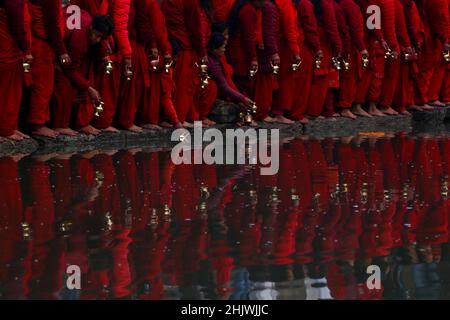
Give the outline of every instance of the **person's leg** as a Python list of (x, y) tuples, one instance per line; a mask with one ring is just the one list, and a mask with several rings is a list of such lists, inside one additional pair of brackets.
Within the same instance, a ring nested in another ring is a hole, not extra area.
[(199, 110), (200, 118), (204, 125), (209, 126), (217, 124), (208, 118), (209, 113), (211, 112), (217, 97), (218, 92), (218, 88), (216, 82), (210, 79), (208, 87), (200, 90), (198, 105)]
[(22, 140), (28, 137), (17, 131), (19, 112), (22, 98), (23, 78), (23, 68), (20, 62), (7, 67), (0, 65), (0, 87), (2, 90), (0, 108), (0, 137), (6, 137), (15, 140)]
[(53, 97), (51, 102), (52, 120), (52, 128), (61, 135), (65, 135), (74, 136), (78, 133), (70, 128), (70, 124), (72, 108), (74, 96), (74, 90), (69, 79), (60, 71), (55, 71), (55, 79), (54, 92)]
[(386, 114), (391, 115), (396, 115), (399, 113), (393, 109), (392, 106), (394, 99), (395, 94), (397, 90), (400, 78), (400, 58), (393, 61), (386, 62), (385, 73), (382, 84), (379, 103), (381, 111)]
[(310, 49), (305, 45), (301, 55), (302, 59), (302, 63), (299, 70), (294, 74), (294, 90), (292, 94), (293, 96), (293, 104), (289, 114), (289, 118), (295, 121), (298, 121), (306, 123), (309, 121), (304, 117), (305, 115), (310, 93), (312, 82), (314, 70), (314, 58), (312, 53)]
[(46, 123), (50, 120), (49, 104), (54, 88), (54, 74), (55, 70), (54, 63), (54, 53), (52, 48), (49, 43), (34, 36), (32, 43), (31, 52), (34, 58), (31, 71), (33, 82), (31, 88), (30, 104), (27, 122), (31, 127), (32, 134), (50, 138), (54, 138), (59, 134), (53, 130), (46, 127)]
[(194, 96), (196, 92), (195, 83), (194, 79), (199, 76), (195, 72), (194, 68), (195, 56), (193, 51), (184, 50), (178, 53), (174, 73), (175, 91), (174, 104), (179, 120), (185, 125), (187, 125), (188, 115), (194, 107)]

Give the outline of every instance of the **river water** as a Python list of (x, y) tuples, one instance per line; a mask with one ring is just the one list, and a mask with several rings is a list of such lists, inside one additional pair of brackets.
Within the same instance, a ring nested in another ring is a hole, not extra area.
[[(450, 299), (450, 251), (449, 226), (450, 206), (448, 190), (450, 171), (450, 137), (395, 135), (316, 140), (312, 138), (286, 139), (280, 150), (280, 170), (276, 176), (261, 176), (257, 165), (173, 165), (169, 151), (154, 151), (143, 149), (99, 151), (68, 155), (39, 155), (0, 158), (0, 299), (316, 299)], [(68, 266), (78, 266), (81, 272), (81, 290), (68, 290)], [(381, 287), (373, 289), (367, 285), (369, 266), (377, 266), (380, 272)]]

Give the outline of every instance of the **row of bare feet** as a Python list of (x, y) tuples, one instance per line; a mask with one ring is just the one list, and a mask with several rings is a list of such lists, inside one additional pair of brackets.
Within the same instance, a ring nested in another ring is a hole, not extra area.
[[(415, 105), (411, 106), (405, 111), (400, 113), (389, 107), (378, 107), (374, 104), (370, 104), (368, 111), (364, 110), (361, 105), (356, 105), (351, 109), (344, 109), (339, 113), (335, 113), (332, 117), (341, 117), (353, 119), (360, 117), (365, 117), (367, 118), (401, 115), (411, 115), (410, 111), (431, 111), (437, 108), (446, 106), (446, 104), (439, 101), (435, 101), (421, 106)], [(120, 131), (112, 126), (104, 129), (97, 129), (90, 125), (76, 131), (69, 128), (61, 128), (51, 129), (45, 126), (39, 127), (32, 130), (32, 135), (41, 136), (49, 138), (55, 138), (60, 135), (69, 136), (75, 136), (80, 133), (90, 135), (98, 135), (103, 132), (112, 133), (119, 133)], [(126, 130), (136, 133), (141, 133), (145, 130), (161, 130), (164, 128), (194, 128), (193, 124), (189, 122), (180, 123), (176, 125), (172, 125), (168, 122), (164, 122), (159, 125), (144, 125), (141, 127), (133, 125)], [(296, 122), (281, 115), (272, 117), (269, 116), (262, 120), (266, 123), (274, 123), (290, 125)], [(13, 133), (15, 134), (4, 138), (14, 141), (23, 141), (31, 137), (17, 130)], [(207, 127), (214, 126), (216, 123), (208, 118), (202, 121), (203, 126)], [(305, 118), (299, 122), (306, 125), (309, 121), (309, 118)], [(254, 121), (251, 126), (258, 126)], [(315, 119), (321, 119), (324, 117), (321, 116)]]

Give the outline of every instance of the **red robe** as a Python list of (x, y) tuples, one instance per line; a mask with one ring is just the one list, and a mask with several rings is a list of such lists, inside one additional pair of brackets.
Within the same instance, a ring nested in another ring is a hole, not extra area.
[(443, 46), (448, 42), (449, 19), (448, 4), (447, 0), (435, 0), (423, 1), (419, 1), (419, 9), (424, 25), (424, 42), (422, 52), (419, 58), (419, 72), (416, 81), (416, 103), (422, 105), (430, 102), (429, 92), (433, 73), (441, 66)]
[(206, 56), (205, 36), (206, 30), (198, 30), (202, 25), (201, 11), (197, 0), (165, 0), (161, 2), (161, 7), (166, 19), (166, 25), (169, 35), (170, 40), (174, 43), (177, 48), (175, 53), (176, 63), (174, 71), (175, 90), (174, 105), (178, 115), (180, 122), (184, 122), (190, 118), (189, 120), (197, 120), (198, 111), (194, 98), (200, 88), (199, 68), (195, 66), (199, 59)]
[(285, 111), (289, 111), (292, 107), (293, 102), (294, 82), (294, 73), (292, 70), (293, 57), (300, 54), (300, 50), (298, 42), (299, 35), (298, 24), (297, 10), (291, 0), (276, 0), (275, 2), (280, 12), (280, 38), (278, 48), (281, 61), (280, 70), (278, 77), (278, 89), (274, 92), (273, 113), (277, 115), (283, 115)]
[(31, 32), (33, 36), (31, 51), (34, 58), (33, 64), (31, 70), (33, 81), (31, 88), (30, 107), (28, 117), (28, 123), (34, 126), (42, 126), (50, 120), (49, 104), (54, 88), (54, 72), (55, 56), (59, 56), (67, 53), (63, 40), (64, 26), (64, 22), (61, 4), (60, 0), (50, 0), (46, 1), (40, 0), (29, 2), (29, 10), (31, 18)]
[(173, 90), (173, 86), (172, 73), (167, 74), (163, 72), (164, 68), (163, 56), (167, 54), (172, 55), (172, 48), (170, 44), (167, 30), (165, 26), (165, 20), (158, 2), (154, 0), (139, 0), (138, 4), (140, 9), (137, 13), (137, 21), (138, 39), (147, 49), (152, 48), (158, 49), (160, 62), (157, 71), (150, 72), (150, 94), (144, 96), (148, 100), (139, 111), (140, 119), (143, 124), (159, 124), (165, 117), (171, 124), (178, 124), (179, 122), (172, 100)]
[(332, 57), (341, 55), (342, 51), (342, 43), (338, 29), (334, 5), (331, 0), (321, 0), (319, 4), (315, 4), (321, 6), (322, 10), (322, 15), (318, 17), (319, 35), (324, 55), (321, 68), (316, 70), (312, 85), (307, 108), (307, 112), (310, 116), (317, 117), (321, 115), (323, 110), (324, 105), (329, 85), (329, 77)]
[(351, 43), (352, 47), (349, 53), (348, 61), (350, 64), (350, 71), (341, 70), (339, 102), (336, 105), (341, 108), (351, 108), (356, 98), (357, 84), (358, 80), (360, 80), (362, 71), (361, 54), (362, 51), (367, 49), (364, 39), (364, 21), (359, 7), (354, 0), (340, 0), (338, 3), (341, 8), (346, 20), (351, 36)]
[(300, 0), (297, 6), (299, 27), (299, 39), (298, 39), (302, 61), (302, 64), (299, 70), (294, 76), (293, 106), (290, 112), (290, 118), (294, 120), (302, 120), (305, 114), (309, 98), (315, 68), (314, 63), (314, 58), (316, 54), (321, 48), (319, 37), (317, 21), (314, 12), (314, 6), (310, 0)]
[[(381, 90), (380, 105), (386, 107), (391, 107), (393, 103), (394, 97), (397, 90), (404, 91), (408, 89), (399, 86), (400, 74), (401, 69), (402, 55), (400, 54), (399, 58), (393, 61), (387, 61), (385, 69), (385, 74)], [(400, 53), (404, 52), (406, 48), (411, 48), (411, 42), (409, 37), (404, 8), (401, 0), (394, 0), (395, 8), (395, 27), (400, 48)], [(400, 113), (406, 110), (406, 109), (395, 106)]]
[(86, 12), (82, 10), (81, 21), (81, 29), (77, 30), (72, 30), (66, 29), (65, 36), (65, 42), (70, 56), (73, 63), (62, 71), (56, 71), (56, 77), (53, 108), (53, 126), (56, 128), (68, 128), (70, 125), (72, 105), (73, 103), (76, 109), (75, 127), (80, 128), (88, 125), (93, 117), (93, 105), (87, 93), (87, 89), (91, 86), (93, 81), (90, 68), (90, 62), (88, 54), (89, 49), (88, 36), (90, 26), (92, 22), (91, 16)]
[(1, 96), (3, 101), (0, 107), (0, 112), (3, 115), (0, 120), (0, 136), (11, 136), (17, 128), (20, 105), (22, 97), (22, 88), (24, 76), (22, 61), (24, 55), (30, 53), (30, 43), (27, 38), (27, 33), (25, 24), (26, 14), (26, 9), (24, 1), (4, 1), (2, 6), (0, 6), (0, 85), (4, 89)]
[(215, 22), (228, 22), (230, 12), (236, 0), (212, 0), (213, 14), (213, 18)]

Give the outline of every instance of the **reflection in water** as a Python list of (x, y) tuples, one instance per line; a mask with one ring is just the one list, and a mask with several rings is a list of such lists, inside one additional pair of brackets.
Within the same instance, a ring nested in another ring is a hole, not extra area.
[[(143, 149), (59, 156), (6, 157), (0, 159), (0, 299), (349, 299), (407, 299), (450, 298), (450, 258), (448, 185), (450, 172), (450, 138), (428, 139), (401, 135), (394, 138), (355, 141), (298, 139), (283, 144), (280, 156), (280, 173), (276, 176), (260, 176), (258, 166), (172, 165), (169, 152), (150, 152)], [(366, 285), (368, 265), (381, 266), (383, 290), (369, 291)], [(82, 271), (82, 290), (67, 290), (67, 265), (79, 265)]]

